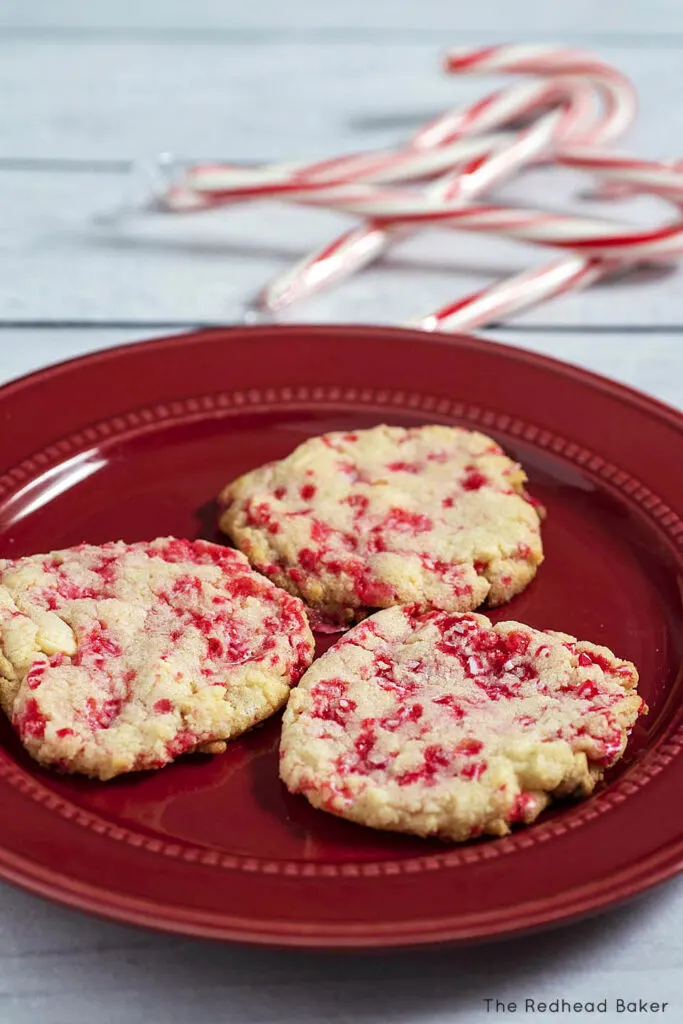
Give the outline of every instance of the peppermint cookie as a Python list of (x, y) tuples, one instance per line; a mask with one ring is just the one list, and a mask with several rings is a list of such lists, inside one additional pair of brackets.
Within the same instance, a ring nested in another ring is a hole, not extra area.
[(134, 770), (162, 767), (185, 752), (222, 752), (226, 742), (269, 716), (286, 701), (290, 688), (313, 659), (313, 641), (302, 604), (252, 571), (242, 554), (207, 542), (162, 538), (149, 543), (88, 545), (0, 563), (0, 702), (29, 754), (42, 764), (103, 779)]
[(289, 592), (302, 597), (323, 619), (344, 625), (363, 618), (369, 609), (412, 603), (454, 611), (469, 611), (487, 600), (491, 606), (505, 602), (528, 585), (543, 557), (539, 514), (524, 492), (525, 473), (488, 437), (465, 429), (437, 426), (410, 428), (380, 426), (369, 430), (329, 434), (308, 440), (285, 459), (265, 465), (230, 484), (222, 491), (220, 526), (247, 556), (253, 566)]
[(630, 731), (645, 706), (635, 690), (639, 675), (632, 664), (617, 658), (608, 650), (560, 633), (541, 632), (515, 622), (492, 624), (486, 617), (397, 607), (381, 611), (350, 631), (309, 669), (290, 698), (283, 720), (280, 775), (291, 792), (304, 794), (314, 806), (371, 827), (462, 841), (484, 834), (503, 836), (514, 822), (530, 824), (553, 797), (588, 796), (606, 769), (621, 757)]

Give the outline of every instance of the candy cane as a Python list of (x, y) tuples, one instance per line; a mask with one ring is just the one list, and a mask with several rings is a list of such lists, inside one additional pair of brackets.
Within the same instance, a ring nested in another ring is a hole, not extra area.
[[(591, 70), (605, 102), (605, 115), (594, 114), (590, 90), (584, 79), (556, 79), (497, 91), (464, 111), (451, 111), (422, 128), (402, 152), (391, 154), (364, 154), (308, 165), (279, 165), (263, 168), (201, 166), (191, 169), (182, 185), (168, 193), (167, 205), (178, 210), (202, 209), (210, 205), (268, 196), (338, 208), (364, 197), (348, 192), (350, 182), (380, 183), (386, 180), (394, 182), (424, 176), (469, 157), (428, 192), (432, 202), (438, 203), (443, 196), (460, 203), (507, 177), (524, 164), (541, 156), (555, 140), (572, 137), (575, 142), (592, 141), (618, 132), (632, 115), (634, 104), (632, 88), (619, 73), (582, 54), (560, 49), (508, 47), (478, 51), (460, 57), (451, 55), (448, 62), (451, 70), (482, 71), (495, 57), (493, 71), (506, 66), (514, 73), (529, 73), (539, 68), (545, 72), (550, 59), (556, 73), (567, 69), (573, 74), (579, 66), (582, 76)], [(280, 307), (375, 259), (396, 237), (404, 233), (400, 227), (370, 223), (365, 228), (355, 229), (296, 268), (260, 296), (256, 305), (271, 309)], [(469, 142), (462, 137), (473, 132), (485, 133), (535, 112), (552, 102), (561, 104), (560, 109), (519, 134), (511, 145), (499, 135)], [(371, 192), (367, 197), (371, 202), (378, 197)]]
[(647, 192), (683, 204), (683, 160), (663, 162), (641, 160), (627, 155), (600, 152), (590, 148), (586, 149), (574, 147), (558, 155), (557, 162), (563, 165), (587, 171), (601, 178), (604, 182), (618, 186), (619, 191), (634, 192)]
[[(494, 233), (517, 240), (579, 251), (590, 255), (633, 260), (667, 258), (680, 253), (683, 236), (683, 223), (679, 220), (649, 230), (613, 224), (604, 220), (492, 205), (462, 206), (457, 197), (443, 197), (437, 207), (428, 194), (396, 189), (358, 189), (337, 201), (337, 209), (356, 215), (371, 213), (376, 230), (426, 225), (446, 227), (478, 233)], [(624, 157), (604, 156), (590, 152), (557, 157), (559, 162), (590, 171), (600, 168), (608, 179), (628, 186), (631, 191), (647, 191), (665, 198), (683, 201), (683, 173), (664, 166)], [(307, 202), (316, 206), (319, 200), (311, 197)]]
[[(531, 163), (554, 141), (556, 150), (573, 137), (574, 144), (604, 142), (617, 137), (630, 123), (635, 113), (635, 96), (632, 86), (621, 73), (599, 61), (580, 52), (555, 48), (507, 46), (450, 54), (446, 61), (447, 70), (460, 73), (490, 73), (498, 71), (529, 74), (580, 75), (588, 79), (603, 100), (604, 114), (598, 118), (588, 118), (585, 91), (573, 95), (575, 111), (551, 126), (553, 130), (544, 135), (542, 124), (523, 134), (510, 146), (493, 152), (488, 159), (464, 169), (459, 168), (426, 194), (425, 198), (432, 207), (439, 205), (439, 200), (448, 197), (462, 203), (504, 180), (526, 163)], [(325, 286), (342, 279), (376, 259), (395, 241), (406, 236), (411, 231), (371, 219), (366, 224), (348, 231), (334, 242), (308, 257), (267, 285), (254, 300), (256, 308), (279, 310)], [(441, 143), (450, 130), (467, 129), (469, 111), (459, 115), (450, 113), (424, 127), (416, 138)], [(506, 122), (505, 92), (494, 94), (474, 107), (479, 123), (488, 116), (494, 124)], [(547, 83), (557, 89), (586, 86), (585, 80), (573, 78)], [(344, 205), (341, 196), (336, 208), (356, 213)]]
[[(183, 180), (163, 196), (166, 209), (191, 210), (269, 197), (312, 206), (323, 206), (365, 218), (364, 222), (269, 286), (260, 297), (266, 310), (281, 307), (371, 261), (393, 241), (426, 225), (491, 233), (574, 251), (574, 255), (513, 277), (451, 304), (417, 322), (426, 329), (454, 330), (511, 315), (547, 299), (584, 287), (637, 261), (669, 258), (683, 253), (683, 221), (677, 220), (654, 229), (640, 230), (593, 219), (488, 205), (464, 204), (529, 163), (548, 160), (594, 173), (612, 195), (646, 191), (683, 204), (683, 162), (663, 164), (599, 152), (594, 145), (617, 138), (635, 114), (635, 97), (629, 81), (617, 70), (580, 51), (547, 47), (503, 46), (449, 54), (446, 69), (458, 73), (508, 73), (550, 76), (547, 80), (499, 90), (463, 111), (450, 111), (421, 128), (401, 150), (359, 154), (305, 164), (284, 164), (253, 168), (225, 165), (201, 165), (190, 169)], [(500, 130), (533, 115), (537, 120), (512, 135)], [(401, 188), (401, 183), (432, 181), (418, 190)], [(592, 99), (597, 94), (603, 103), (598, 113)]]
[[(621, 72), (589, 54), (566, 48), (532, 45), (505, 45), (487, 47), (476, 50), (452, 51), (445, 59), (446, 70), (450, 72), (474, 74), (511, 73), (546, 75), (573, 75), (590, 81), (599, 91), (605, 105), (605, 116), (600, 128), (600, 137), (603, 142), (612, 141), (622, 135), (634, 119), (637, 109), (635, 92), (629, 80)], [(585, 138), (582, 145), (596, 140)]]
[[(521, 208), (500, 207), (489, 205), (461, 207), (455, 202), (444, 204), (444, 208), (433, 210), (418, 201), (401, 202), (392, 197), (377, 205), (375, 223), (381, 227), (396, 225), (403, 227), (407, 225), (442, 226), (475, 233), (495, 234), (521, 241), (583, 252), (595, 256), (601, 255), (635, 260), (668, 257), (679, 254), (683, 237), (683, 223), (679, 220), (651, 229), (643, 229), (623, 226), (598, 219), (532, 211)], [(364, 205), (357, 203), (344, 204), (348, 211), (360, 212)]]
[[(401, 223), (381, 222), (371, 218), (364, 224), (347, 232), (322, 250), (303, 260), (264, 288), (255, 298), (255, 307), (273, 311), (281, 309), (338, 280), (342, 279), (378, 258), (394, 241), (412, 233)], [(529, 130), (520, 133), (513, 143), (492, 147), (485, 158), (480, 157), (458, 166), (456, 171), (439, 180), (427, 193), (429, 204), (437, 204), (446, 200), (459, 205), (509, 177), (516, 171), (545, 152), (565, 118), (564, 112), (560, 111), (543, 118)], [(354, 212), (354, 198), (341, 192), (336, 197), (335, 209)], [(382, 193), (375, 190), (365, 198), (356, 194), (356, 201), (373, 207)], [(319, 196), (311, 201), (315, 205), (319, 204)]]
[(526, 311), (542, 303), (561, 296), (569, 292), (585, 288), (606, 276), (624, 268), (622, 263), (573, 256), (545, 266), (518, 274), (494, 285), (453, 302), (428, 315), (410, 322), (406, 325), (430, 331), (454, 332), (483, 326)]
[[(604, 250), (612, 257), (621, 253), (622, 259), (586, 257), (577, 255), (513, 277), (461, 299), (411, 323), (426, 330), (455, 331), (477, 327), (491, 321), (519, 313), (571, 291), (584, 288), (631, 265), (639, 257), (650, 260), (683, 253), (683, 220), (651, 234), (651, 245), (642, 234), (630, 244), (623, 239)], [(591, 152), (574, 152), (561, 160), (568, 165), (604, 175), (606, 180), (620, 189), (650, 193), (668, 199), (678, 205), (683, 205), (683, 161), (665, 164)]]
[[(603, 118), (595, 113), (590, 86), (580, 80), (560, 80), (526, 84), (494, 93), (463, 111), (451, 111), (418, 131), (404, 151), (391, 155), (361, 155), (309, 165), (281, 165), (247, 170), (241, 166), (199, 166), (191, 169), (181, 184), (169, 190), (164, 199), (165, 208), (186, 212), (253, 198), (278, 197), (305, 204), (342, 208), (342, 204), (376, 200), (378, 193), (369, 188), (360, 193), (350, 182), (374, 183), (404, 181), (431, 175), (449, 166), (452, 173), (441, 179), (430, 193), (436, 202), (441, 194), (461, 202), (502, 180), (546, 152), (554, 138), (564, 136), (591, 141), (602, 131)], [(355, 229), (311, 260), (297, 266), (276, 286), (282, 301), (274, 294), (265, 294), (257, 304), (270, 309), (285, 305), (297, 297), (298, 284), (303, 285), (302, 296), (332, 280), (339, 270), (341, 277), (375, 258), (401, 230), (395, 227), (378, 229), (370, 225), (365, 229)], [(542, 117), (533, 127), (521, 131), (511, 144), (507, 134), (490, 130), (540, 110), (552, 102), (560, 105), (557, 111)], [(470, 132), (488, 133), (480, 137), (462, 138)]]

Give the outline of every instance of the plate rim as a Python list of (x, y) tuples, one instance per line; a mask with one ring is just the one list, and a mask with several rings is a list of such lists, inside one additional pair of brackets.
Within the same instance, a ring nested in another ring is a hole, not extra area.
[[(463, 924), (452, 918), (412, 920), (407, 926), (395, 922), (377, 925), (288, 925), (278, 929), (272, 924), (221, 914), (212, 925), (211, 914), (177, 906), (174, 911), (151, 900), (121, 895), (109, 889), (84, 883), (74, 877), (41, 867), (30, 874), (21, 866), (21, 859), (0, 848), (0, 880), (61, 906), (120, 924), (133, 925), (166, 934), (237, 943), (256, 947), (338, 952), (379, 952), (477, 944), (502, 940), (559, 927), (604, 914), (661, 886), (683, 870), (683, 844), (682, 840), (638, 864), (638, 872), (646, 876), (634, 882), (632, 871), (627, 867), (615, 877), (622, 879), (606, 899), (595, 900), (591, 892), (600, 886), (599, 880), (559, 894), (551, 901), (545, 898), (510, 908), (506, 922), (501, 926)], [(650, 867), (651, 861), (667, 862), (654, 871)], [(520, 918), (520, 906), (534, 908)]]
[(520, 362), (544, 368), (592, 385), (599, 390), (622, 398), (629, 404), (658, 413), (683, 433), (683, 411), (635, 387), (568, 360), (527, 349), (515, 344), (464, 333), (427, 332), (419, 330), (394, 326), (356, 323), (314, 324), (283, 323), (244, 325), (235, 323), (200, 328), (137, 341), (126, 342), (63, 359), (23, 374), (0, 385), (0, 400), (32, 384), (50, 380), (54, 377), (79, 367), (109, 362), (136, 351), (181, 347), (191, 341), (200, 343), (223, 334), (271, 335), (273, 331), (287, 335), (316, 334), (322, 331), (343, 336), (351, 332), (379, 332), (389, 335), (399, 342), (418, 341), (442, 344), (445, 348), (456, 345), (475, 351), (489, 351), (493, 354), (506, 355)]

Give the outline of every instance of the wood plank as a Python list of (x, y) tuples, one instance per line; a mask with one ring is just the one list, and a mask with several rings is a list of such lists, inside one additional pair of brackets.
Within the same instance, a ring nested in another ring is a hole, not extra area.
[(440, 0), (424, 0), (418, 5), (392, 0), (375, 0), (371, 5), (363, 0), (346, 0), (345, 4), (321, 3), (317, 0), (291, 0), (285, 5), (269, 0), (252, 0), (247, 4), (214, 0), (194, 0), (191, 5), (182, 0), (120, 0), (115, 4), (78, 0), (4, 0), (0, 12), (0, 25), (44, 29), (56, 26), (84, 29), (196, 29), (233, 31), (256, 27), (269, 31), (284, 29), (304, 30), (347, 27), (385, 33), (398, 30), (485, 34), (499, 38), (526, 31), (556, 39), (562, 36), (633, 33), (637, 34), (683, 32), (683, 11), (677, 0), (653, 0), (645, 5), (639, 0), (603, 0), (598, 5), (592, 0), (575, 0), (570, 4), (549, 4), (544, 0), (518, 0), (513, 4), (498, 0), (474, 4), (445, 4)]
[[(198, 43), (142, 45), (125, 41), (9, 41), (0, 39), (0, 94), (13, 99), (0, 107), (0, 157), (141, 159), (167, 149), (181, 157), (259, 160), (300, 159), (397, 144), (427, 119), (446, 109), (473, 101), (494, 86), (488, 79), (444, 76), (438, 64), (448, 38), (427, 42), (396, 42), (379, 48), (375, 41), (336, 43), (290, 42), (282, 45)], [(680, 68), (683, 37), (678, 48), (637, 49), (626, 47), (601, 47), (600, 54), (632, 77), (640, 94), (641, 114), (627, 144), (642, 155), (671, 157), (683, 130)]]
[(506, 342), (581, 366), (645, 392), (671, 405), (683, 410), (683, 333), (672, 334), (604, 333), (589, 336), (578, 331), (563, 333), (527, 332), (521, 324), (518, 329), (488, 332), (493, 340)]

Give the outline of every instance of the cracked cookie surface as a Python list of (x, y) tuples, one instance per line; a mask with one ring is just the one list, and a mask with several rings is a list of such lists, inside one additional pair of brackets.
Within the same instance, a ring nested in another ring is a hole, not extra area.
[(394, 607), (377, 613), (352, 629), (307, 671), (293, 691), (282, 724), (280, 775), (291, 792), (303, 794), (316, 807), (368, 826), (461, 841), (484, 834), (505, 835), (515, 822), (531, 824), (553, 797), (588, 796), (606, 769), (621, 757), (631, 729), (646, 708), (636, 691), (638, 676), (635, 666), (614, 656), (609, 649), (559, 633), (539, 631), (513, 621), (493, 625), (485, 616)]
[(242, 554), (207, 542), (162, 538), (149, 543), (90, 545), (0, 562), (0, 703), (30, 754), (44, 765), (105, 779), (130, 771), (161, 767), (187, 751), (220, 752), (228, 741), (270, 715), (285, 703), (290, 688), (313, 659), (313, 643), (303, 604), (251, 570)]
[(359, 620), (371, 609), (414, 603), (459, 612), (472, 610), (485, 601), (494, 606), (509, 600), (532, 580), (543, 557), (539, 513), (524, 491), (525, 473), (494, 441), (482, 434), (460, 428), (440, 426), (409, 428), (383, 426), (347, 433), (331, 433), (306, 441), (287, 457), (254, 470), (228, 485), (220, 496), (220, 527), (247, 556), (253, 566), (280, 586), (303, 598), (323, 620), (342, 625)]

